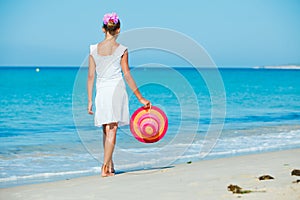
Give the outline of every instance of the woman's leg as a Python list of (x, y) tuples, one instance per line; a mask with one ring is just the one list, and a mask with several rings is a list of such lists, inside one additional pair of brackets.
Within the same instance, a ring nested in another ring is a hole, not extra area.
[[(107, 163), (108, 169), (109, 172), (114, 174), (115, 173), (113, 160), (112, 159), (108, 162), (110, 163)], [(105, 151), (106, 136), (107, 134), (106, 132), (106, 128), (107, 124), (105, 124), (102, 126), (103, 130), (103, 147)]]
[(115, 145), (116, 141), (116, 135), (118, 124), (116, 123), (111, 123), (109, 124), (103, 125), (103, 137), (104, 155), (104, 160), (102, 170), (102, 176), (109, 176), (114, 174), (112, 173), (110, 173), (109, 167), (112, 167), (112, 158)]

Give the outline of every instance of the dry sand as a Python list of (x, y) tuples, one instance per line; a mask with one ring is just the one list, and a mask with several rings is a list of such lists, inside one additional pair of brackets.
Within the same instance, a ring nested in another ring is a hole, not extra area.
[[(196, 162), (194, 163), (177, 165), (173, 167), (163, 169), (142, 171), (119, 174), (113, 177), (103, 178), (96, 176), (85, 177), (55, 182), (29, 185), (0, 189), (0, 199), (7, 200), (13, 199), (32, 200), (69, 200), (74, 199), (78, 200), (95, 199), (99, 200), (106, 199), (126, 199), (130, 200), (141, 199), (145, 200), (149, 199), (196, 199), (209, 200), (230, 199), (261, 200), (300, 200), (300, 183), (294, 183), (300, 176), (291, 176), (292, 169), (300, 169), (300, 149), (290, 150), (220, 159)], [(231, 184), (237, 185), (245, 189), (255, 191), (247, 194), (233, 194), (227, 190), (227, 186)], [(258, 177), (262, 175), (270, 175), (274, 177), (274, 180), (269, 180), (259, 181)]]

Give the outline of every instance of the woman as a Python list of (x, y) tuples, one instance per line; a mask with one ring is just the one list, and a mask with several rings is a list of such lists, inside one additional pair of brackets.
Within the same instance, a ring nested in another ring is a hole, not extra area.
[(137, 87), (135, 82), (130, 73), (128, 62), (128, 53), (127, 48), (116, 41), (117, 37), (120, 32), (120, 21), (116, 13), (109, 13), (104, 15), (102, 31), (105, 33), (105, 39), (98, 44), (90, 46), (89, 66), (87, 86), (88, 94), (88, 113), (93, 115), (92, 107), (93, 103), (92, 99), (94, 79), (96, 74), (96, 78), (95, 117), (95, 126), (102, 126), (103, 130), (104, 161), (103, 161), (101, 177), (113, 176), (115, 172), (113, 162), (113, 153), (116, 140), (116, 134), (118, 126), (126, 125), (129, 124), (129, 119), (128, 98), (125, 84), (123, 80), (122, 72), (127, 83), (138, 99), (146, 108), (150, 108), (150, 101), (144, 98), (143, 97)]

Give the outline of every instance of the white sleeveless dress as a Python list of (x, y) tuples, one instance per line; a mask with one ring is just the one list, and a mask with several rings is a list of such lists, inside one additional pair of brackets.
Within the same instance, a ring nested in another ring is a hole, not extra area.
[(120, 62), (123, 55), (127, 48), (121, 44), (117, 47), (112, 55), (104, 56), (99, 55), (97, 49), (97, 44), (95, 45), (90, 45), (90, 54), (94, 59), (96, 66), (96, 82), (95, 111), (95, 126), (101, 126), (104, 124), (108, 124), (113, 122), (117, 122), (121, 126), (129, 124), (129, 118), (128, 97), (125, 84), (122, 75)]

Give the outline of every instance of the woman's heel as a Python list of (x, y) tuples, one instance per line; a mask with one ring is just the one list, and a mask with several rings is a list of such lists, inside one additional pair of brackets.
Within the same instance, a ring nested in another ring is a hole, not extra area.
[(114, 164), (112, 160), (111, 163), (109, 167), (109, 172), (113, 177), (115, 174)]
[(102, 177), (114, 176), (115, 174), (114, 173), (114, 169), (112, 173), (111, 169), (109, 169), (108, 165), (104, 164), (103, 163), (101, 170), (102, 171), (101, 174)]
[(109, 175), (109, 170), (107, 165), (105, 164), (103, 164), (101, 168), (101, 176), (104, 177), (108, 177)]

